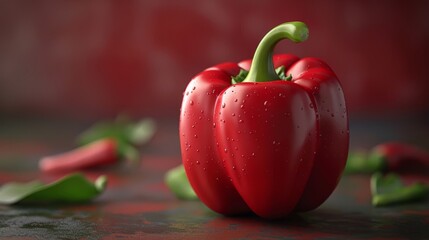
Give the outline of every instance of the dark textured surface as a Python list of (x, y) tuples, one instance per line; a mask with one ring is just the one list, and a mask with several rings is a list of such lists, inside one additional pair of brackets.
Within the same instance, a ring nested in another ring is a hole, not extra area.
[[(88, 177), (93, 179), (102, 174), (107, 174), (109, 179), (108, 187), (105, 193), (91, 203), (80, 205), (30, 206), (0, 206), (0, 238), (13, 239), (239, 239), (429, 239), (429, 202), (425, 201), (383, 208), (375, 208), (370, 205), (369, 176), (345, 176), (332, 196), (318, 209), (308, 213), (296, 215), (281, 221), (265, 221), (252, 216), (229, 218), (218, 215), (210, 211), (198, 201), (179, 201), (174, 198), (163, 183), (164, 173), (170, 168), (179, 164), (176, 132), (174, 123), (161, 122), (159, 132), (150, 145), (146, 147), (140, 165), (123, 165), (119, 167), (85, 172)], [(69, 124), (63, 128), (59, 125), (39, 123), (31, 125), (10, 124), (8, 128), (0, 126), (0, 184), (10, 181), (25, 181), (33, 179), (51, 181), (61, 176), (41, 174), (37, 169), (37, 161), (40, 156), (67, 149), (73, 146), (72, 140), (74, 135), (81, 130), (81, 125)], [(419, 179), (429, 183), (428, 176), (405, 176), (409, 180)]]

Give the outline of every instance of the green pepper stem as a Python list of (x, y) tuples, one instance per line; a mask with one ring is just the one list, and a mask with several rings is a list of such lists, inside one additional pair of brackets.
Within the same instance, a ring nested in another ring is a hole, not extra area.
[(305, 23), (296, 21), (297, 22), (287, 22), (279, 25), (274, 28), (265, 35), (259, 44), (255, 52), (249, 72), (247, 76), (242, 82), (263, 82), (280, 79), (280, 78), (276, 73), (273, 63), (272, 57), (275, 46), (279, 41), (284, 39), (288, 39), (296, 43), (304, 41), (308, 38), (308, 29)]

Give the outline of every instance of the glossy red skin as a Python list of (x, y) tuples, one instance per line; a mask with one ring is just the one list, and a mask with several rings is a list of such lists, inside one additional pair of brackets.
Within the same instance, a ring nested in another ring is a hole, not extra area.
[(180, 131), (183, 162), (190, 182), (200, 199), (210, 208), (222, 214), (235, 214), (249, 211), (248, 207), (259, 216), (266, 218), (278, 218), (286, 216), (293, 211), (307, 211), (315, 208), (325, 201), (335, 188), (345, 165), (348, 149), (348, 122), (344, 99), (340, 85), (335, 75), (325, 63), (313, 58), (299, 59), (292, 55), (277, 55), (273, 57), (275, 68), (283, 64), (293, 77), (292, 81), (274, 81), (259, 83), (242, 83), (231, 85), (231, 76), (237, 75), (240, 70), (239, 66), (247, 70), (251, 64), (249, 60), (238, 63), (225, 63), (208, 69), (195, 77), (186, 88), (181, 110)]
[[(308, 211), (316, 208), (322, 204), (331, 194), (340, 180), (342, 172), (345, 166), (348, 153), (349, 143), (349, 133), (348, 118), (345, 100), (341, 85), (336, 75), (327, 64), (316, 58), (306, 58), (300, 59), (295, 56), (287, 54), (273, 56), (274, 67), (285, 66), (286, 70), (286, 76), (292, 75), (292, 82), (304, 87), (306, 90), (314, 99), (318, 113), (320, 129), (319, 140), (319, 148), (316, 153), (314, 165), (310, 178), (296, 210), (299, 211)], [(248, 60), (238, 64), (246, 69), (250, 68), (250, 61)]]
[(180, 123), (180, 141), (182, 153), (182, 159), (189, 181), (200, 200), (206, 204), (211, 209), (219, 213), (227, 215), (232, 215), (244, 213), (249, 211), (247, 206), (241, 198), (232, 183), (231, 179), (228, 175), (224, 166), (224, 162), (220, 159), (217, 149), (217, 141), (213, 129), (216, 127), (213, 120), (214, 110), (214, 106), (218, 95), (226, 88), (231, 85), (231, 80), (230, 76), (238, 74), (239, 69), (236, 63), (229, 74), (217, 69), (204, 71), (193, 79), (191, 81), (185, 91), (181, 108)]
[[(314, 98), (318, 112), (319, 118), (320, 133), (319, 138), (319, 148), (315, 157), (315, 162), (310, 178), (300, 202), (297, 207), (297, 211), (308, 211), (316, 208), (326, 200), (334, 190), (340, 179), (346, 163), (349, 146), (349, 134), (348, 115), (344, 96), (340, 82), (335, 74), (326, 63), (316, 58), (304, 58), (291, 66), (286, 74), (292, 74), (293, 78), (292, 82), (304, 87)], [(282, 64), (278, 62), (274, 64)]]
[(228, 174), (232, 178), (234, 185), (251, 210), (261, 217), (268, 218), (278, 218), (288, 215), (295, 207), (305, 187), (313, 165), (314, 156), (317, 146), (318, 127), (315, 109), (308, 106), (315, 105), (305, 90), (297, 84), (281, 80), (259, 83), (243, 83), (230, 86), (217, 99), (215, 109), (215, 122), (217, 126), (215, 131), (219, 145), (218, 150), (225, 161)]

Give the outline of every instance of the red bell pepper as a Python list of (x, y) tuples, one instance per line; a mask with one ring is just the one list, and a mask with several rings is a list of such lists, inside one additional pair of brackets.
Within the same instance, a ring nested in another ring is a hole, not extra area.
[(316, 58), (299, 58), (290, 54), (272, 55), (276, 43), (283, 39), (289, 39), (295, 42), (307, 40), (308, 30), (303, 22), (288, 22), (280, 25), (271, 30), (262, 40), (256, 50), (253, 60), (248, 60), (238, 63), (223, 63), (207, 69), (193, 78), (186, 88), (181, 108), (180, 123), (180, 139), (183, 163), (190, 182), (198, 197), (211, 209), (221, 214), (232, 215), (253, 212), (264, 218), (282, 218), (294, 211), (307, 211), (316, 208), (326, 200), (337, 185), (346, 162), (349, 141), (348, 118), (343, 92), (337, 77), (327, 64)]

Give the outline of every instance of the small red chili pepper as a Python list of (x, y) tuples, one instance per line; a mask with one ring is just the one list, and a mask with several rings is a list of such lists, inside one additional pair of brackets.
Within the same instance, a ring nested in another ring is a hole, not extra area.
[(91, 143), (75, 149), (68, 152), (52, 156), (45, 157), (41, 159), (39, 163), (39, 167), (42, 171), (47, 172), (66, 172), (84, 169), (86, 168), (93, 167), (109, 165), (117, 162), (119, 158), (117, 148), (117, 144), (114, 139), (106, 138)]
[(385, 170), (389, 171), (398, 172), (416, 172), (429, 171), (429, 153), (422, 149), (412, 145), (403, 143), (395, 142), (390, 142), (376, 145), (371, 152), (371, 156), (375, 158), (380, 157), (385, 164)]

